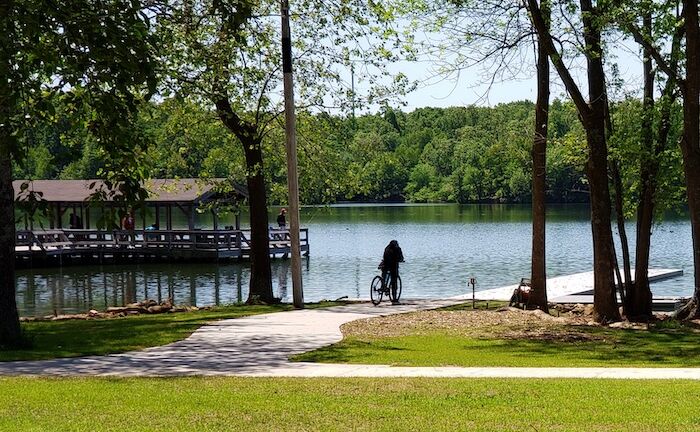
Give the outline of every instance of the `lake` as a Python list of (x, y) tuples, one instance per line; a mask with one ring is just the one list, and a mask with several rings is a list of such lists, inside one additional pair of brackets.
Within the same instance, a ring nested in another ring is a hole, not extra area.
[[(302, 208), (302, 225), (309, 228), (310, 256), (301, 260), (305, 301), (367, 297), (369, 284), (377, 269), (384, 248), (390, 240), (397, 238), (407, 261), (401, 266), (404, 297), (437, 298), (467, 293), (467, 279), (472, 276), (477, 279), (477, 291), (518, 283), (521, 277), (529, 277), (531, 246), (531, 211), (528, 205), (354, 205)], [(115, 306), (150, 298), (163, 300), (172, 297), (176, 303), (201, 306), (229, 304), (246, 300), (249, 275), (248, 263), (220, 262), (190, 264), (114, 264), (52, 268), (23, 269), (17, 271), (17, 298), (20, 314), (25, 316), (72, 313)], [(584, 205), (551, 205), (547, 215), (547, 273), (549, 277), (592, 270), (592, 246), (588, 207)], [(683, 277), (652, 284), (655, 295), (691, 295), (693, 286), (692, 245), (690, 225), (687, 217), (671, 217), (656, 226), (652, 238), (651, 265), (658, 268), (678, 268), (684, 271)], [(274, 292), (286, 302), (292, 302), (290, 260), (275, 259), (272, 266)], [(629, 223), (627, 236), (634, 241), (634, 227)], [(277, 211), (272, 208), (269, 221), (274, 221)]]

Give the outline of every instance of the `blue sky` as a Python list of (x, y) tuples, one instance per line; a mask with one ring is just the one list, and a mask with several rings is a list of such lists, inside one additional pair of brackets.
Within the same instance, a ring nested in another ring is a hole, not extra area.
[[(403, 63), (392, 66), (392, 70), (404, 72), (411, 80), (416, 80), (421, 82), (417, 89), (402, 98), (406, 104), (402, 109), (407, 112), (422, 107), (441, 107), (474, 105), (489, 106), (521, 100), (529, 100), (534, 101), (537, 95), (534, 71), (530, 71), (525, 68), (519, 72), (517, 78), (493, 83), (491, 86), (482, 83), (490, 78), (482, 71), (475, 68), (461, 71), (459, 77), (447, 79), (435, 76), (435, 65), (429, 62)], [(610, 96), (614, 99), (622, 98), (622, 92), (636, 94), (641, 94), (641, 62), (634, 43), (630, 41), (618, 41), (611, 53), (615, 57), (607, 59), (610, 63), (615, 62), (625, 82), (624, 91)], [(566, 98), (565, 91), (553, 67), (551, 67), (551, 98)], [(585, 93), (585, 69), (580, 66), (572, 68), (579, 84)]]

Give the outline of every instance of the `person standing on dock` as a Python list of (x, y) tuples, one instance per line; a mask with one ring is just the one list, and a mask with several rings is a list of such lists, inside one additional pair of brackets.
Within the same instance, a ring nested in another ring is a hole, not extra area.
[[(397, 280), (399, 275), (399, 263), (404, 261), (404, 256), (397, 240), (391, 240), (384, 250), (383, 257), (382, 276), (386, 279), (386, 274), (388, 273), (390, 277), (390, 288), (392, 291), (391, 299), (396, 299)], [(392, 304), (398, 304), (398, 300), (392, 300)]]
[(285, 229), (286, 227), (286, 209), (282, 208), (277, 218), (278, 227), (281, 229)]
[(135, 240), (135, 219), (133, 215), (133, 209), (127, 212), (122, 219), (121, 223), (122, 229), (128, 231), (128, 236), (130, 244), (133, 247)]
[(70, 229), (82, 229), (83, 227), (82, 221), (80, 217), (81, 216), (79, 216), (73, 212), (71, 212), (69, 218), (69, 225)]

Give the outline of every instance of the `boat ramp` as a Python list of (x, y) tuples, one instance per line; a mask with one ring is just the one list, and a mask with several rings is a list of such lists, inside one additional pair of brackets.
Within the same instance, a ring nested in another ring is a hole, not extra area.
[[(555, 277), (547, 279), (547, 293), (548, 301), (554, 303), (570, 303), (593, 304), (593, 288), (594, 282), (593, 271)], [(474, 295), (477, 300), (509, 301), (514, 291), (519, 285), (515, 284), (508, 286), (480, 291), (476, 291)], [(649, 279), (651, 283), (657, 281), (675, 278), (683, 275), (683, 271), (679, 269), (649, 269)], [(665, 296), (661, 297), (654, 296), (653, 300), (654, 310), (664, 311), (673, 310), (677, 307), (681, 299), (680, 297)], [(473, 294), (458, 296), (467, 300), (471, 300)]]

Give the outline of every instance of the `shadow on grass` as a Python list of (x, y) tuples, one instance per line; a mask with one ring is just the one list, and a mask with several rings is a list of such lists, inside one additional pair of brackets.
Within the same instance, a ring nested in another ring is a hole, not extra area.
[[(275, 305), (233, 305), (189, 312), (167, 313), (155, 315), (138, 315), (106, 319), (99, 319), (26, 322), (22, 324), (23, 330), (29, 341), (27, 349), (0, 350), (0, 361), (27, 360), (37, 360), (53, 358), (111, 354), (168, 344), (186, 338), (203, 325), (225, 319), (230, 319), (259, 314), (292, 310), (293, 306), (286, 304)], [(304, 305), (309, 308), (329, 307), (344, 304), (336, 302), (322, 302)]]
[(373, 341), (369, 341), (356, 339), (350, 339), (340, 343), (290, 357), (290, 361), (325, 363), (361, 363), (364, 358), (361, 353), (371, 350), (375, 352), (379, 352), (396, 354), (408, 351), (406, 348), (396, 346), (389, 344), (377, 343)]

